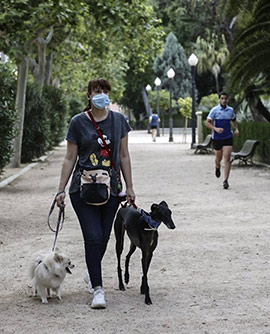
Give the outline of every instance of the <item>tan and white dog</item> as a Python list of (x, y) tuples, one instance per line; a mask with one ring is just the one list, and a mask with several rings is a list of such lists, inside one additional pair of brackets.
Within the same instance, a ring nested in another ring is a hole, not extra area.
[(57, 298), (61, 301), (61, 288), (60, 286), (64, 279), (67, 273), (71, 273), (70, 269), (75, 268), (71, 261), (64, 253), (57, 249), (54, 251), (41, 251), (34, 254), (29, 266), (29, 275), (33, 282), (34, 296), (40, 295), (43, 305), (48, 303), (47, 297), (50, 297), (50, 289), (55, 291)]

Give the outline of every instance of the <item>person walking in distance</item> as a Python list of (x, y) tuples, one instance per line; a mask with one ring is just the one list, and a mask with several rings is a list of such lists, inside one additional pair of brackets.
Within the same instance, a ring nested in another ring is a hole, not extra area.
[(154, 111), (153, 113), (149, 118), (149, 120), (151, 127), (152, 141), (154, 142), (156, 141), (156, 137), (158, 124), (160, 121), (159, 117), (158, 116)]
[[(86, 266), (90, 277), (90, 282), (94, 290), (91, 306), (94, 309), (106, 307), (105, 295), (103, 290), (101, 262), (106, 250), (110, 235), (114, 218), (119, 205), (119, 170), (121, 169), (126, 185), (126, 197), (129, 203), (135, 201), (135, 195), (133, 190), (130, 159), (128, 147), (128, 133), (131, 129), (129, 125), (122, 114), (118, 112), (111, 111), (108, 107), (110, 103), (109, 94), (111, 87), (109, 83), (106, 79), (99, 78), (89, 81), (87, 96), (89, 103), (83, 112), (76, 115), (71, 119), (66, 137), (67, 143), (66, 154), (63, 163), (56, 201), (58, 206), (64, 205), (65, 197), (65, 189), (72, 172), (74, 170), (69, 190), (71, 203), (80, 223), (84, 241)], [(98, 205), (90, 204), (84, 201), (80, 195), (81, 185), (80, 179), (84, 172), (99, 169), (108, 169), (111, 175), (109, 188), (110, 194), (108, 201)], [(97, 132), (95, 123), (103, 137), (103, 141)], [(106, 145), (110, 150), (106, 151)]]
[(233, 144), (233, 134), (231, 128), (231, 121), (235, 129), (234, 134), (239, 136), (238, 126), (233, 108), (227, 105), (228, 94), (222, 91), (219, 95), (219, 103), (216, 107), (212, 108), (210, 112), (207, 117), (205, 124), (208, 128), (212, 130), (212, 134), (213, 144), (215, 152), (215, 174), (218, 179), (221, 174), (220, 170), (222, 157), (224, 160), (224, 177), (223, 188), (228, 190), (229, 186), (228, 182), (230, 171), (231, 165), (230, 161)]

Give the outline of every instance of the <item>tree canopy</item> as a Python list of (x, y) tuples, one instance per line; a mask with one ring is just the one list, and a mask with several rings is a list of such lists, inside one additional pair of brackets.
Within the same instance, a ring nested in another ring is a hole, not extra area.
[[(154, 65), (154, 70), (156, 74), (161, 80), (161, 87), (169, 90), (171, 85), (172, 92), (173, 98), (177, 100), (180, 97), (186, 97), (190, 95), (191, 87), (191, 70), (186, 57), (185, 52), (183, 48), (180, 43), (178, 43), (176, 36), (171, 32), (167, 37), (165, 45), (161, 56), (156, 58)], [(167, 72), (171, 67), (175, 72), (175, 76), (172, 80), (167, 77)]]

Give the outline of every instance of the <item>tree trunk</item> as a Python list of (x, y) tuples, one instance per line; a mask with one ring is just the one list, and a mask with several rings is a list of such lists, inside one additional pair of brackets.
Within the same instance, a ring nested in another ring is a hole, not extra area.
[(259, 96), (253, 89), (249, 89), (249, 90), (246, 96), (248, 103), (249, 106), (254, 119), (254, 121), (263, 122), (267, 121), (270, 122), (270, 113), (267, 108), (263, 105)]
[(25, 102), (26, 96), (27, 80), (29, 61), (28, 57), (22, 57), (21, 62), (18, 67), (17, 89), (16, 98), (16, 108), (18, 115), (15, 126), (16, 136), (13, 142), (14, 155), (11, 159), (10, 166), (13, 168), (20, 167), (21, 159), (21, 152), (23, 133), (24, 118), (25, 110)]
[(46, 85), (50, 85), (51, 79), (52, 67), (53, 57), (53, 53), (51, 52), (47, 57), (45, 71), (45, 83)]
[(42, 41), (39, 38), (37, 43), (38, 45), (38, 73), (37, 80), (36, 82), (39, 88), (40, 96), (42, 95), (43, 85), (44, 87), (45, 75), (46, 57), (46, 44)]
[(182, 143), (186, 143), (187, 128), (188, 123), (188, 119), (186, 116), (185, 120), (185, 124), (183, 134)]
[(37, 38), (38, 54), (38, 73), (36, 82), (39, 87), (40, 97), (42, 96), (42, 92), (45, 80), (46, 62), (46, 49), (47, 45), (51, 42), (54, 32), (54, 30), (52, 26), (48, 35), (46, 39), (42, 38), (42, 34)]

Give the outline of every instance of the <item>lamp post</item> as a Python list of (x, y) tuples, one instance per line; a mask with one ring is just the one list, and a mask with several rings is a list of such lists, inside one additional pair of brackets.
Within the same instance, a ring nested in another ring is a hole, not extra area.
[[(149, 134), (151, 133), (150, 128), (149, 117), (150, 117), (152, 112), (151, 111), (150, 105), (149, 102), (149, 98), (148, 101), (148, 120), (147, 133)], [(152, 88), (149, 83), (145, 88), (147, 92), (147, 96), (149, 92), (150, 92)]]
[(195, 69), (198, 62), (198, 59), (195, 54), (190, 54), (192, 55), (188, 58), (188, 62), (191, 67), (192, 73), (192, 139), (191, 148), (193, 148), (195, 143), (196, 143), (196, 129), (195, 122), (196, 124), (195, 113), (195, 102), (196, 104), (195, 97)]
[[(158, 117), (157, 132), (157, 137), (161, 136), (160, 135), (159, 117), (160, 112), (159, 109), (159, 93), (161, 82), (161, 80), (157, 77), (154, 82), (156, 87), (157, 95), (157, 113)], [(164, 133), (164, 128), (163, 131)]]
[(175, 75), (175, 71), (171, 68), (167, 71), (167, 75), (169, 79), (170, 93), (170, 104), (169, 121), (169, 142), (173, 142), (173, 126), (172, 109), (172, 81)]

